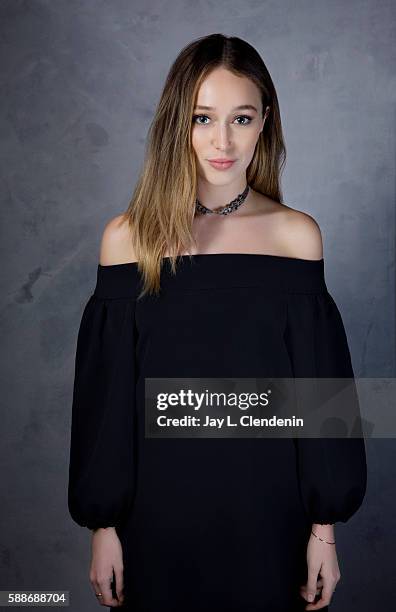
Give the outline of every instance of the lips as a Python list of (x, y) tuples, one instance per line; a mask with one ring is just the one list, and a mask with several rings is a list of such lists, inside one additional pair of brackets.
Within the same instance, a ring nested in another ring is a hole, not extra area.
[(219, 170), (225, 170), (231, 167), (235, 162), (235, 160), (224, 160), (218, 159), (220, 160), (208, 160), (212, 167)]
[(227, 163), (235, 161), (235, 160), (230, 159), (226, 158), (212, 158), (214, 159), (209, 159), (209, 161), (214, 162), (223, 163)]

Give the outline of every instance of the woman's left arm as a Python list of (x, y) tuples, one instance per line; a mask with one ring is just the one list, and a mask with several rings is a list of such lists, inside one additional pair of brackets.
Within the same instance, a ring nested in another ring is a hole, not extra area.
[[(310, 538), (308, 542), (307, 551), (308, 579), (306, 585), (301, 586), (300, 591), (301, 596), (309, 602), (304, 610), (318, 610), (330, 604), (332, 595), (341, 576), (338, 563), (335, 543), (334, 524), (325, 525), (313, 523)], [(316, 603), (312, 603), (317, 595), (321, 596)]]
[[(366, 492), (367, 470), (364, 436), (353, 436), (345, 429), (344, 437), (300, 437), (295, 439), (297, 472), (302, 503), (312, 528), (307, 548), (308, 580), (302, 591), (316, 593), (316, 579), (321, 575), (318, 586), (323, 586), (322, 599), (315, 604), (308, 604), (307, 610), (318, 610), (326, 605), (340, 576), (337, 560), (334, 532), (334, 523), (346, 522), (357, 512), (363, 501)], [(342, 318), (335, 302), (326, 289), (323, 276), (323, 287), (321, 291), (308, 294), (289, 294), (287, 304), (287, 322), (285, 330), (285, 341), (295, 378), (311, 379), (312, 397), (317, 397), (318, 409), (329, 400), (337, 402), (339, 397), (348, 411), (345, 420), (345, 428), (351, 415), (359, 416), (359, 404), (349, 348)], [(323, 384), (313, 379), (332, 379)], [(356, 418), (356, 431), (359, 425)]]

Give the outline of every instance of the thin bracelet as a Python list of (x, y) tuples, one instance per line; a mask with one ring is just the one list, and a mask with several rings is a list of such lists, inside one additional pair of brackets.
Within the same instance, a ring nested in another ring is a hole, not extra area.
[(329, 544), (335, 544), (335, 542), (329, 542), (325, 540), (324, 540), (318, 536), (311, 530), (311, 532), (314, 536), (320, 540)]

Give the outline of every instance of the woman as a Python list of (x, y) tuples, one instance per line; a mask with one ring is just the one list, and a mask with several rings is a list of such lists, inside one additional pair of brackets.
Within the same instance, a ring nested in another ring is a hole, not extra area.
[(341, 316), (325, 285), (321, 231), (313, 218), (282, 203), (280, 176), (285, 154), (277, 96), (270, 76), (259, 54), (242, 39), (215, 34), (194, 41), (183, 49), (170, 70), (150, 131), (145, 163), (128, 211), (108, 223), (103, 234), (96, 287), (85, 308), (78, 336), (73, 403), (68, 507), (74, 521), (93, 530), (90, 582), (101, 605), (148, 612), (293, 612), (299, 610), (326, 610), (340, 576), (335, 545), (334, 522), (346, 522), (361, 506), (367, 485), (364, 439), (222, 438), (145, 438), (144, 378), (229, 377), (354, 377)]

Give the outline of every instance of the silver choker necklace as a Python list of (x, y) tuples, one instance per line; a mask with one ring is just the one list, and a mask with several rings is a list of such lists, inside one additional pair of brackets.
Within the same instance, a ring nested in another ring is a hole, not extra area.
[(249, 190), (249, 186), (247, 183), (245, 190), (234, 199), (230, 203), (223, 207), (218, 210), (212, 210), (203, 205), (196, 198), (196, 211), (202, 214), (214, 214), (226, 215), (238, 209), (245, 200), (248, 194)]

